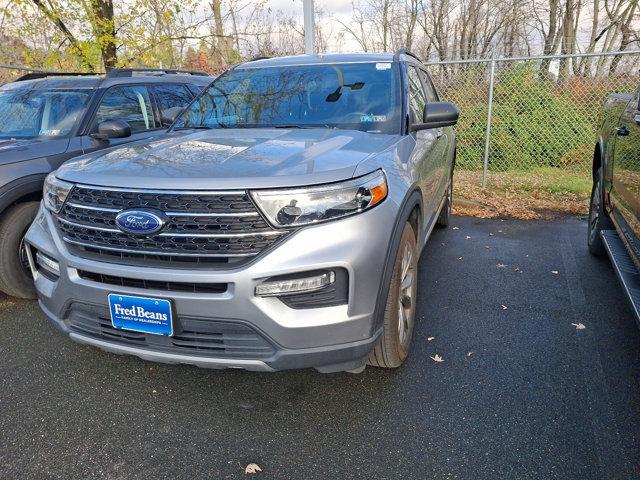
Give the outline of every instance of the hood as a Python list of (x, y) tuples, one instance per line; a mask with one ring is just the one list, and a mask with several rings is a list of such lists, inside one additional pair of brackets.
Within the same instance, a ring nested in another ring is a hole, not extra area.
[(69, 142), (69, 138), (61, 138), (57, 139), (0, 139), (0, 164), (6, 164), (57, 155), (66, 152)]
[(349, 130), (319, 129), (217, 129), (188, 134), (174, 132), (156, 140), (130, 143), (122, 147), (103, 150), (66, 163), (55, 174), (60, 178), (72, 182), (103, 186), (160, 189), (238, 189), (292, 186), (331, 182), (350, 178), (359, 162), (383, 150), (400, 137)]

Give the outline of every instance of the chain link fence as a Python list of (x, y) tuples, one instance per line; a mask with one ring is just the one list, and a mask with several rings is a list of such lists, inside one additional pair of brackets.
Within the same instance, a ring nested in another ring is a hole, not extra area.
[(545, 172), (552, 175), (555, 170), (559, 173), (580, 176), (587, 175), (591, 166), (593, 151), (600, 115), (605, 98), (610, 92), (635, 92), (639, 83), (640, 51), (585, 55), (483, 59), (477, 60), (430, 63), (429, 68), (442, 97), (456, 104), (461, 109), (461, 117), (457, 127), (458, 143), (457, 167), (461, 170), (483, 172), (475, 177), (485, 186), (489, 175), (494, 176), (511, 172)]

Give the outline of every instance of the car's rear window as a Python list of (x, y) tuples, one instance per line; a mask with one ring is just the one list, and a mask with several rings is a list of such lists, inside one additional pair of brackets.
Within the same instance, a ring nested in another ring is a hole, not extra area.
[(177, 128), (207, 127), (212, 128), (302, 127), (330, 127), (360, 130), (381, 133), (399, 133), (401, 124), (398, 75), (396, 65), (390, 62), (370, 62), (309, 65), (303, 65), (234, 69), (220, 76), (190, 107), (175, 124)]

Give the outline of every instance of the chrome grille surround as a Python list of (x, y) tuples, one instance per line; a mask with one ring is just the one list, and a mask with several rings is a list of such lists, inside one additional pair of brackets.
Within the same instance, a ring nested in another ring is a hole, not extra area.
[[(126, 258), (133, 263), (145, 264), (147, 258), (152, 257), (160, 262), (217, 263), (227, 263), (234, 264), (251, 259), (272, 245), (288, 232), (274, 229), (268, 224), (245, 191), (179, 191), (112, 188), (82, 185), (75, 185), (59, 214), (55, 215), (56, 224), (67, 246), (80, 256), (92, 258), (100, 257), (107, 261)], [(115, 218), (120, 211), (137, 208), (150, 208), (162, 211), (169, 217), (169, 221), (162, 231), (151, 236), (134, 236), (121, 231), (116, 225)]]

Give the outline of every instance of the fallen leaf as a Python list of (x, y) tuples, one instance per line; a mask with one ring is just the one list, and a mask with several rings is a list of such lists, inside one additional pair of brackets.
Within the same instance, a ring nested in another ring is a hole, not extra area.
[(250, 463), (245, 467), (244, 472), (246, 474), (255, 474), (258, 472), (262, 472), (262, 470), (258, 464), (254, 463)]
[(447, 244), (444, 242), (442, 242), (441, 245), (444, 246)]
[(501, 306), (503, 310), (506, 310), (508, 307), (507, 306), (502, 304)]
[(502, 230), (498, 230), (498, 233), (502, 233)]
[(435, 362), (440, 363), (444, 361), (444, 359), (439, 355), (437, 354), (431, 357), (430, 358)]
[(462, 260), (464, 258), (462, 257), (458, 257), (458, 260)]
[(551, 274), (558, 275), (559, 273), (559, 272), (555, 270), (554, 270), (550, 272), (553, 273)]
[(490, 248), (490, 246), (486, 245), (485, 244), (485, 249), (489, 250)]
[(471, 236), (467, 236), (469, 235), (465, 236), (465, 239), (471, 239)]
[(522, 271), (519, 267), (515, 267), (514, 270), (514, 272), (521, 273), (522, 273)]
[(436, 338), (434, 337), (428, 337), (427, 340), (430, 341), (434, 340)]
[(586, 326), (584, 324), (580, 323), (572, 323), (572, 325), (576, 327), (576, 330), (586, 329)]
[(459, 227), (454, 227), (456, 226), (452, 227), (453, 230), (459, 230)]
[(493, 233), (489, 233), (489, 236), (494, 236), (494, 234)]
[(476, 353), (473, 351), (471, 351), (467, 353), (467, 357), (470, 357), (474, 355)]
[(505, 264), (499, 263), (497, 264), (497, 268), (505, 268), (506, 266)]

